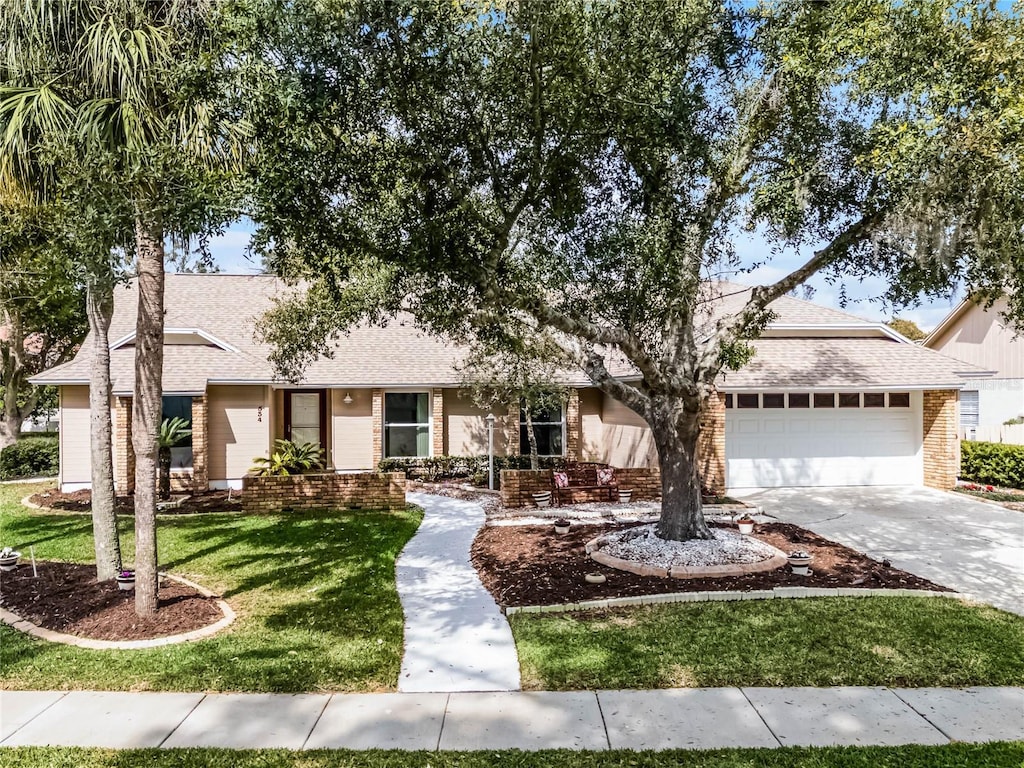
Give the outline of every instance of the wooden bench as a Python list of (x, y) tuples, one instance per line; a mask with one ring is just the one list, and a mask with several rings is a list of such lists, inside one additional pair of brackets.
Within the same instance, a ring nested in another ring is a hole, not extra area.
[[(563, 469), (552, 471), (552, 489), (555, 506), (560, 506), (563, 502), (563, 497), (567, 496), (571, 503), (573, 491), (582, 490), (607, 492), (609, 501), (614, 501), (617, 497), (618, 486), (613, 474), (611, 480), (607, 482), (600, 482), (599, 470), (615, 471), (610, 465), (594, 462), (580, 462), (566, 465)], [(563, 486), (559, 486), (558, 479), (560, 474), (565, 476), (567, 484)]]

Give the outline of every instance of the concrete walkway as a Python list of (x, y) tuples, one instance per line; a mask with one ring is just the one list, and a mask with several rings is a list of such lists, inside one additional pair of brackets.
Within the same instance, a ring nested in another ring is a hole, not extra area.
[(978, 742), (1024, 739), (1024, 688), (905, 689), (844, 687), (836, 688), (729, 688), (640, 691), (520, 692), (405, 694), (241, 694), (0, 691), (0, 746), (164, 747), (410, 749), (418, 750), (539, 749), (639, 749), (862, 745), (943, 744), (953, 741)]
[(881, 560), (886, 558), (895, 566), (1017, 614), (1024, 614), (1024, 513), (976, 500), (961, 494), (913, 487), (847, 487), (843, 488), (790, 488), (765, 490), (742, 496), (745, 501), (760, 506), (767, 514), (801, 526)]
[(403, 692), (506, 691), (520, 689), (519, 662), (511, 632), (506, 619), (491, 596), (483, 587), (470, 561), (470, 547), (477, 532), (485, 523), (485, 512), (479, 504), (435, 495), (410, 493), (407, 499), (425, 510), (424, 522), (397, 559), (397, 587), (405, 617), (405, 647), (398, 688)]

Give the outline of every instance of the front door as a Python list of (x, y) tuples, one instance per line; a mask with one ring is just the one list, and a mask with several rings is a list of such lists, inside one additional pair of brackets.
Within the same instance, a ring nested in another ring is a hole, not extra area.
[(285, 438), (297, 444), (311, 443), (322, 449), (326, 448), (325, 414), (326, 404), (325, 390), (309, 391), (293, 391), (289, 390), (284, 392), (285, 414)]

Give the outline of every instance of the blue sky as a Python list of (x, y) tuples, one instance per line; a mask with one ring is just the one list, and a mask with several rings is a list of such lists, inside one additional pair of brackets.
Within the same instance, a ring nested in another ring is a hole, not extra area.
[[(846, 295), (849, 300), (845, 308), (840, 305), (841, 283), (829, 285), (822, 275), (817, 275), (807, 283), (815, 289), (812, 301), (881, 322), (894, 316), (892, 310), (873, 298), (885, 291), (885, 280), (873, 279), (862, 281), (851, 280), (845, 283)], [(247, 259), (246, 252), (254, 227), (251, 221), (245, 220), (235, 224), (221, 236), (210, 240), (210, 250), (222, 272), (230, 274), (256, 274), (260, 272), (259, 262)], [(771, 258), (769, 262), (747, 274), (736, 276), (736, 282), (751, 284), (762, 284), (776, 280), (788, 273), (806, 260), (807, 254), (791, 249)], [(933, 328), (960, 302), (961, 293), (957, 292), (951, 299), (924, 303), (920, 307), (905, 309), (898, 316), (915, 321), (925, 332)], [(763, 240), (756, 234), (739, 234), (736, 241), (737, 251), (744, 263), (752, 264), (763, 261), (769, 249)]]

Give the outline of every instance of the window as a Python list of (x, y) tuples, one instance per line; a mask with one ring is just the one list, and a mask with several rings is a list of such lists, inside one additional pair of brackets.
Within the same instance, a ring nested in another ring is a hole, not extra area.
[(737, 406), (742, 409), (759, 408), (759, 394), (737, 394)]
[(734, 397), (730, 392), (725, 395), (725, 408), (730, 409), (734, 407)]
[(896, 392), (892, 393), (889, 393), (889, 407), (893, 408), (896, 407), (910, 407), (910, 396), (909, 392)]
[(864, 399), (864, 408), (881, 408), (885, 406), (885, 393), (864, 393), (863, 397)]
[(423, 392), (413, 393), (391, 392), (384, 395), (384, 456), (389, 457), (426, 457), (430, 455), (430, 424), (429, 393)]
[(967, 428), (977, 427), (979, 424), (979, 391), (973, 391), (965, 390), (960, 393), (960, 426)]
[(785, 402), (785, 395), (781, 393), (765, 393), (762, 395), (763, 407), (766, 408), (784, 408)]
[(814, 408), (835, 408), (835, 397), (834, 393), (814, 393), (813, 400)]
[(807, 393), (792, 393), (788, 395), (788, 399), (789, 409), (797, 408), (801, 409), (810, 407), (810, 395)]
[[(192, 398), (187, 396), (163, 396), (162, 401), (162, 410), (161, 421), (174, 418), (181, 418), (188, 422), (187, 429), (191, 430), (192, 415), (191, 411), (192, 405)], [(171, 448), (171, 470), (191, 470), (193, 465), (192, 450), (192, 438), (191, 433)]]
[[(559, 406), (552, 408), (531, 411), (531, 419), (537, 444), (537, 451), (539, 456), (564, 456), (563, 440), (564, 428), (564, 420), (563, 409)], [(525, 411), (520, 410), (520, 453), (527, 456), (530, 452)]]
[(839, 393), (839, 408), (860, 408), (860, 393)]

